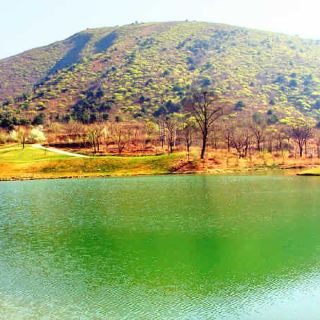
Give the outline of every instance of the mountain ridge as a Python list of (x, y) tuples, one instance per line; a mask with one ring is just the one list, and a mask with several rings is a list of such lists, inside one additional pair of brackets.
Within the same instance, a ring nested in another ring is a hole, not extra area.
[[(178, 112), (180, 101), (194, 85), (212, 87), (229, 102), (243, 109), (262, 112), (273, 111), (283, 118), (308, 116), (318, 120), (320, 113), (320, 41), (281, 34), (223, 24), (187, 22), (146, 23), (84, 30), (64, 40), (5, 59), (8, 64), (4, 67), (4, 60), (0, 60), (0, 98), (3, 102), (2, 110), (30, 120), (40, 112), (45, 112), (50, 121), (68, 121), (72, 119), (88, 122), (114, 117), (133, 118), (137, 119), (151, 117), (162, 107)], [(33, 70), (26, 71), (24, 67), (32, 62)]]

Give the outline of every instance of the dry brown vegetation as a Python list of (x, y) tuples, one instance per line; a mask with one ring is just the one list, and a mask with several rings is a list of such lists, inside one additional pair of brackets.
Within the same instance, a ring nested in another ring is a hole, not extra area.
[[(293, 126), (280, 124), (268, 125), (263, 120), (242, 121), (238, 118), (230, 120), (229, 115), (215, 122), (208, 132), (206, 143), (207, 151), (205, 158), (200, 160), (201, 151), (203, 147), (203, 134), (191, 116), (188, 118), (182, 117), (164, 118), (155, 122), (121, 122), (109, 121), (87, 125), (77, 122), (71, 122), (65, 125), (57, 124), (56, 123), (44, 128), (47, 145), (69, 151), (100, 157), (114, 155), (118, 159), (129, 157), (140, 157), (179, 154), (180, 161), (178, 165), (172, 167), (171, 171), (180, 173), (193, 172), (219, 173), (281, 168), (305, 168), (320, 165), (320, 130), (309, 126), (304, 122), (299, 121)], [(1, 135), (3, 142), (12, 140), (12, 136), (2, 131)], [(21, 149), (24, 142), (28, 142), (24, 134), (19, 134)], [(28, 129), (17, 128), (17, 133), (26, 131)]]

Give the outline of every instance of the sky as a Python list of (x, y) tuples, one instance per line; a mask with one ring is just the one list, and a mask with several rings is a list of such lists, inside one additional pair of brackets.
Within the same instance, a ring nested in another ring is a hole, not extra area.
[(35, 47), (46, 45), (58, 40), (62, 40), (78, 32), (88, 28), (128, 24), (133, 22), (172, 21), (193, 20), (222, 23), (284, 33), (292, 35), (298, 35), (302, 37), (320, 39), (320, 0), (314, 0), (16, 0), (15, 0), (0, 0), (0, 38), (2, 39), (0, 47), (0, 58), (4, 58)]

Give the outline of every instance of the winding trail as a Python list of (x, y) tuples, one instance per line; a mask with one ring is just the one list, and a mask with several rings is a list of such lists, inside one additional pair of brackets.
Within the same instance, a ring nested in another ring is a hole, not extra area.
[(88, 158), (90, 157), (88, 156), (79, 154), (65, 151), (58, 149), (49, 147), (45, 147), (40, 144), (32, 144), (32, 147), (38, 149), (45, 150), (59, 154), (65, 155), (73, 157)]

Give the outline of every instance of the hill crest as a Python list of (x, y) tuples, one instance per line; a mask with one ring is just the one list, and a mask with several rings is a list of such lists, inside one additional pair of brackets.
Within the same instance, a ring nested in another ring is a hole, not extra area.
[(2, 111), (11, 113), (15, 116), (32, 120), (38, 113), (44, 113), (48, 121), (67, 121), (71, 118), (82, 121), (94, 121), (98, 118), (118, 117), (140, 119), (151, 117), (162, 106), (174, 110), (179, 108), (179, 103), (192, 86), (197, 85), (212, 87), (229, 102), (235, 105), (243, 105), (242, 109), (249, 109), (253, 112), (274, 112), (285, 118), (304, 116), (309, 116), (317, 119), (320, 113), (320, 48), (319, 41), (303, 39), (297, 37), (221, 24), (215, 24), (204, 22), (174, 22), (160, 23), (156, 22), (86, 30), (48, 46), (28, 51), (13, 57), (0, 60), (0, 98), (3, 102)]

